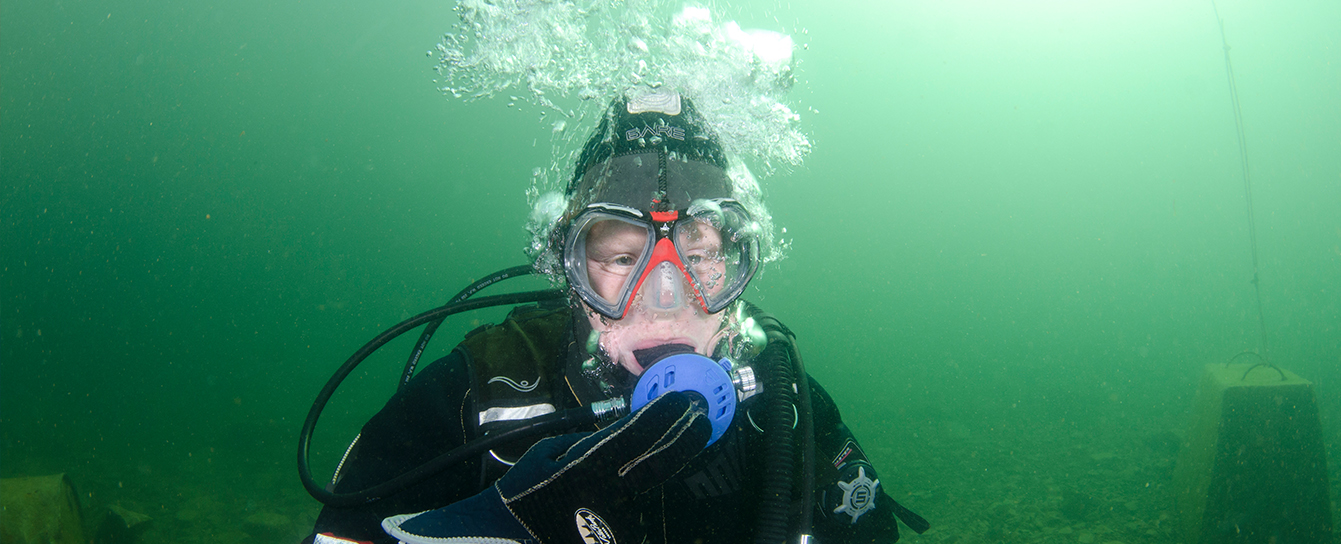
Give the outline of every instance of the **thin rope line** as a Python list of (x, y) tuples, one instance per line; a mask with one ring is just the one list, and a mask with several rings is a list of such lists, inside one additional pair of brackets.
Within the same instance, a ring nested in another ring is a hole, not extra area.
[(1222, 38), (1222, 45), (1236, 129), (1247, 210), (1252, 262), (1252, 278), (1259, 321), (1263, 358), (1270, 362), (1267, 335), (1260, 286), (1258, 248), (1249, 163), (1245, 132), (1236, 82), (1230, 57), (1230, 50), (1225, 33), (1223, 20), (1218, 13), (1218, 8), (1213, 0), (1212, 4)]

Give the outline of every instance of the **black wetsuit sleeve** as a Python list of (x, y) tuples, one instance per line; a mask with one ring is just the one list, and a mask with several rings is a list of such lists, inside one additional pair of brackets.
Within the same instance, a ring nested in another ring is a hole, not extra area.
[[(811, 404), (815, 431), (815, 506), (814, 529), (819, 542), (838, 543), (894, 543), (899, 537), (896, 515), (907, 511), (887, 494), (883, 483), (877, 487), (874, 510), (867, 512), (854, 521), (849, 514), (832, 512), (842, 499), (842, 488), (836, 484), (841, 480), (852, 481), (856, 466), (863, 466), (867, 477), (874, 480), (879, 478), (854, 435), (844, 423), (833, 399), (812, 377), (810, 381)], [(925, 521), (913, 514), (909, 520), (915, 531), (925, 531)]]
[[(464, 443), (471, 432), (469, 419), (474, 415), (468, 405), (469, 375), (465, 358), (458, 350), (424, 368), (404, 389), (393, 396), (383, 408), (365, 424), (356, 445), (345, 461), (341, 477), (335, 487), (336, 492), (355, 492), (382, 483)], [(392, 515), (418, 512), (443, 506), (479, 492), (479, 460), (472, 460), (451, 468), (397, 494), (375, 502), (348, 508), (323, 507), (312, 534), (328, 532), (343, 538), (393, 544), (397, 541), (382, 532), (381, 520)]]

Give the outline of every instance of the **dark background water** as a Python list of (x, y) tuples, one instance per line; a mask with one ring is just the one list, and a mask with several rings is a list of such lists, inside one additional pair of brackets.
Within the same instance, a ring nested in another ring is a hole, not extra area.
[[(426, 53), (453, 22), (450, 3), (181, 2), (17, 2), (0, 7), (0, 263), (0, 473), (7, 476), (70, 472), (91, 504), (131, 504), (186, 532), (163, 540), (193, 540), (256, 511), (282, 511), (300, 526), (314, 510), (293, 477), (291, 450), (310, 401), (335, 366), (382, 328), (441, 302), (471, 280), (522, 260), (530, 172), (550, 160), (549, 131), (532, 109), (490, 100), (467, 104), (438, 95)], [(789, 257), (764, 271), (746, 294), (797, 330), (812, 372), (830, 389), (896, 489), (976, 478), (1007, 465), (929, 436), (1011, 443), (1032, 451), (1068, 450), (1106, 460), (1112, 444), (1182, 430), (1202, 366), (1260, 346), (1246, 205), (1219, 32), (1209, 3), (843, 3), (737, 6), (717, 14), (751, 26), (791, 32), (801, 44), (794, 101), (816, 149), (802, 168), (762, 180), (776, 221), (793, 243)], [(1273, 361), (1315, 382), (1329, 451), (1336, 452), (1341, 400), (1341, 17), (1337, 3), (1221, 4), (1238, 83), (1252, 171), (1266, 331)], [(390, 393), (402, 348), (355, 373), (324, 418), (315, 462), (326, 468), (353, 431)], [(929, 518), (954, 519), (951, 497), (913, 495)], [(439, 350), (493, 313), (464, 317), (443, 330)], [(997, 496), (1009, 491), (968, 488), (953, 493)], [(919, 467), (923, 455), (955, 463)]]

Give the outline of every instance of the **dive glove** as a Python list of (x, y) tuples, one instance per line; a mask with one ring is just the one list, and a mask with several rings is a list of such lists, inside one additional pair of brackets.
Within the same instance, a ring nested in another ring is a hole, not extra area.
[(491, 487), (475, 496), (436, 510), (388, 517), (382, 523), (385, 532), (407, 544), (455, 542), (538, 542), (542, 543), (639, 542), (643, 537), (640, 514), (634, 503), (637, 496), (665, 482), (705, 447), (712, 430), (701, 405), (682, 392), (669, 392), (651, 401), (647, 406), (598, 432), (563, 435), (539, 441)]

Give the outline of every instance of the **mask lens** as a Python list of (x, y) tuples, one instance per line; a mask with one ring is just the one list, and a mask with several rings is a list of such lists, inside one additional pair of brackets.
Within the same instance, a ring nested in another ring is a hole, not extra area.
[(623, 310), (622, 306), (646, 264), (652, 244), (652, 234), (648, 225), (614, 214), (593, 212), (580, 217), (574, 224), (574, 234), (570, 237), (565, 249), (565, 266), (570, 281), (582, 298), (595, 309), (608, 316), (618, 318)]
[(709, 312), (716, 312), (738, 297), (755, 271), (757, 256), (757, 237), (751, 228), (753, 224), (743, 210), (734, 205), (703, 202), (691, 209), (690, 216), (677, 223), (674, 230), (674, 242), (681, 260), (703, 298)]

